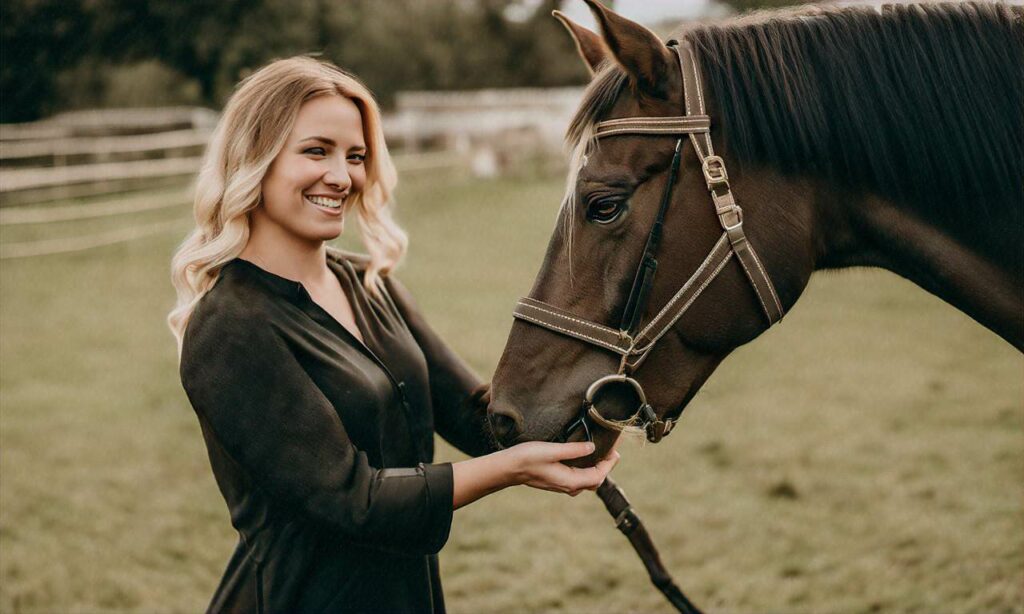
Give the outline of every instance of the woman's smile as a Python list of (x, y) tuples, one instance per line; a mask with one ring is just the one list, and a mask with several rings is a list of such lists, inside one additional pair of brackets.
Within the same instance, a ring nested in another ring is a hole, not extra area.
[(320, 195), (307, 195), (304, 195), (305, 202), (331, 216), (340, 217), (343, 213), (344, 209), (344, 205), (347, 199), (347, 194), (341, 196), (335, 197)]

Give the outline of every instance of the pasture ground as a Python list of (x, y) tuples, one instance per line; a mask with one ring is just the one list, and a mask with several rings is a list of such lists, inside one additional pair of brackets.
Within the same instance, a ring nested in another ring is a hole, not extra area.
[[(670, 570), (696, 603), (713, 612), (910, 612), (1022, 611), (1024, 601), (1024, 417), (1021, 354), (970, 319), (899, 278), (873, 270), (817, 275), (787, 321), (728, 358), (694, 401), (673, 436), (657, 447), (627, 441), (616, 475), (647, 523)], [(4, 612), (195, 612), (204, 608), (236, 540), (212, 476), (197, 424), (177, 379), (174, 343), (163, 321), (174, 297), (167, 276), (169, 257), (182, 235), (167, 235), (69, 255), (3, 261), (0, 271), (0, 468), (0, 609)], [(452, 536), (441, 557), (448, 603), (454, 613), (670, 611), (593, 495), (574, 499), (517, 487), (456, 512)], [(401, 275), (441, 334), (484, 375), (492, 372), (510, 326), (513, 301), (529, 289), (554, 220), (562, 179), (476, 181), (408, 176), (400, 191), (400, 218), (414, 241)], [(4, 242), (63, 236), (188, 215), (185, 207), (90, 223), (3, 228)], [(439, 460), (457, 460), (457, 453), (442, 445)]]

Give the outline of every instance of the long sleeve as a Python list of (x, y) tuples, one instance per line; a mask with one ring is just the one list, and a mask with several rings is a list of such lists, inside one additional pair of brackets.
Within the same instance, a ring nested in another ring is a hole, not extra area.
[(255, 487), (263, 491), (271, 502), (341, 533), (346, 539), (368, 546), (409, 553), (436, 553), (447, 541), (452, 515), (452, 471), (450, 465), (422, 465), (407, 469), (377, 469), (369, 465), (366, 454), (354, 448), (336, 410), (308, 375), (278, 331), (257, 311), (235, 306), (231, 309), (210, 309), (206, 315), (195, 313), (185, 333), (180, 369), (182, 384), (196, 412), (209, 425), (218, 442)]
[(486, 422), (486, 411), (489, 400), (489, 383), (484, 383), (449, 347), (426, 322), (410, 293), (396, 280), (390, 277), (386, 279), (387, 289), (427, 360), (436, 430), (443, 438), (468, 455), (475, 456), (485, 455), (495, 450)]

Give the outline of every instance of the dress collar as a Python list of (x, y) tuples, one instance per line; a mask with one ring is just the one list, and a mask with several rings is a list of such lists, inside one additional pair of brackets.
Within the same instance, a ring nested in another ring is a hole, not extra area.
[[(294, 299), (305, 297), (308, 293), (301, 282), (282, 277), (266, 270), (252, 262), (241, 258), (235, 258), (224, 265), (221, 270), (230, 274), (238, 274), (256, 280), (275, 293)], [(340, 277), (354, 271), (348, 271), (354, 264), (348, 259), (349, 254), (344, 252), (333, 253), (329, 251), (327, 255), (327, 265)], [(358, 264), (362, 264), (363, 256), (355, 255)]]
[(242, 275), (250, 279), (254, 279), (275, 293), (291, 298), (299, 298), (306, 292), (301, 282), (285, 278), (270, 272), (247, 260), (240, 258), (236, 258), (226, 263), (222, 268), (222, 273)]

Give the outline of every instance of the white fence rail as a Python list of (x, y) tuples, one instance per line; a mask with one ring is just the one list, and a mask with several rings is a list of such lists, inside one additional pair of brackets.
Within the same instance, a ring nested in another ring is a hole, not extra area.
[(188, 195), (184, 192), (169, 197), (156, 198), (151, 195), (137, 198), (108, 202), (87, 203), (63, 206), (35, 206), (9, 207), (0, 209), (0, 226), (9, 226), (76, 221), (159, 210), (183, 205), (188, 199)]
[(583, 88), (521, 89), (486, 90), (455, 92), (401, 92), (397, 96), (395, 113), (385, 119), (385, 129), (390, 143), (413, 147), (439, 140), (459, 144), (499, 143), (503, 135), (514, 132), (531, 132), (538, 146), (560, 150), (564, 132), (582, 96)]
[(129, 160), (144, 157), (169, 157), (183, 153), (200, 154), (207, 143), (211, 134), (207, 130), (185, 129), (160, 133), (123, 136), (93, 137), (49, 138), (27, 141), (0, 142), (0, 167), (11, 168), (30, 166), (42, 167), (65, 166), (72, 162), (82, 163)]
[[(115, 228), (82, 236), (10, 242), (0, 245), (0, 259), (24, 258), (77, 251), (188, 228), (192, 221), (185, 212), (189, 198), (186, 190), (134, 198), (125, 196), (71, 205), (45, 205), (45, 201), (117, 193), (166, 185), (182, 186), (198, 172), (202, 153), (218, 117), (214, 111), (195, 108), (169, 108), (161, 109), (119, 109), (65, 113), (40, 122), (0, 126), (0, 226), (7, 228), (137, 216), (181, 207), (183, 215), (177, 219), (148, 222), (113, 222)], [(396, 111), (384, 118), (385, 132), (399, 173), (424, 172), (464, 168), (481, 175), (497, 174), (512, 156), (508, 151), (519, 148), (549, 153), (560, 149), (562, 134), (583, 91), (579, 87), (548, 90), (490, 90), (471, 92), (414, 92), (399, 94)]]
[(0, 142), (9, 142), (67, 138), (83, 136), (103, 136), (159, 133), (188, 127), (209, 132), (216, 123), (218, 115), (215, 111), (197, 107), (167, 107), (88, 110), (65, 112), (44, 120), (29, 123), (0, 125)]
[(140, 179), (161, 178), (194, 175), (199, 167), (200, 157), (170, 158), (112, 163), (101, 163), (82, 165), (5, 170), (0, 175), (0, 193), (4, 193), (89, 183), (98, 183), (120, 181), (128, 179)]

